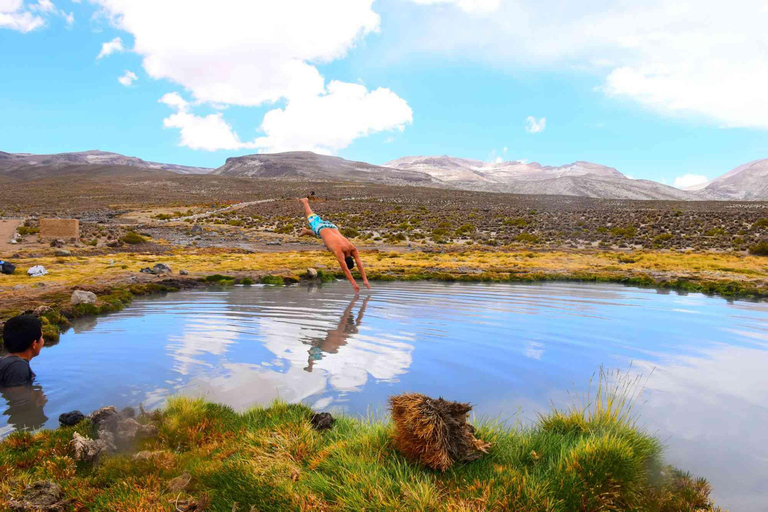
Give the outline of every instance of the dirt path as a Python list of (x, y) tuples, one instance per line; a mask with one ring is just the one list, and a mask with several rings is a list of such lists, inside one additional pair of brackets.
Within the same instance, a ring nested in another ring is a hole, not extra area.
[(11, 251), (16, 247), (9, 243), (14, 234), (16, 229), (21, 222), (18, 220), (0, 220), (0, 257), (4, 256), (6, 251)]

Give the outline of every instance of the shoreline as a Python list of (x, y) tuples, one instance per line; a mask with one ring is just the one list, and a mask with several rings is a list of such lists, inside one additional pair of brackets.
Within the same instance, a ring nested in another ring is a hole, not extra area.
[[(129, 305), (134, 297), (213, 285), (266, 283), (280, 286), (313, 281), (306, 274), (307, 268), (316, 268), (321, 274), (314, 282), (344, 278), (330, 255), (324, 251), (296, 251), (252, 253), (246, 251), (201, 249), (158, 254), (131, 252), (92, 255), (84, 254), (64, 258), (47, 256), (17, 259), (17, 274), (3, 277), (0, 290), (0, 322), (23, 312), (35, 313), (43, 319), (46, 337), (54, 343), (71, 319), (118, 311)], [(617, 253), (594, 251), (464, 251), (457, 252), (388, 252), (366, 251), (362, 254), (371, 283), (391, 281), (420, 281), (504, 283), (578, 282), (591, 283), (612, 283), (684, 293), (700, 293), (732, 300), (763, 300), (768, 298), (768, 259), (754, 256), (747, 256), (651, 252)], [(91, 291), (97, 295), (97, 303), (72, 306), (69, 302), (73, 290)], [(159, 275), (140, 273), (138, 269), (153, 266), (156, 262), (171, 265), (172, 272)], [(29, 278), (24, 271), (35, 265), (44, 265), (51, 273), (41, 278)], [(178, 275), (182, 269), (189, 275)]]

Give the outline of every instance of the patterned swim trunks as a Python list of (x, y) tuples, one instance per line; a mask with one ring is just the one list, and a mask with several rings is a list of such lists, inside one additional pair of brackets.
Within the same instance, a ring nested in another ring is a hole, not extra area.
[(336, 225), (330, 222), (322, 220), (318, 215), (314, 214), (308, 217), (307, 219), (310, 227), (315, 236), (320, 237), (320, 231), (325, 228), (338, 229)]

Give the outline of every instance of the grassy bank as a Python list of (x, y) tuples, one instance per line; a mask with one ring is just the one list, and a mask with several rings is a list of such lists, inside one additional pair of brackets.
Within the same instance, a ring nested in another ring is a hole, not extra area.
[(0, 496), (4, 501), (21, 495), (25, 486), (38, 480), (51, 480), (61, 486), (72, 510), (114, 511), (173, 510), (444, 510), (506, 510), (531, 511), (616, 510), (673, 511), (688, 510), (716, 510), (708, 500), (709, 484), (662, 464), (660, 441), (635, 428), (626, 415), (608, 407), (551, 412), (530, 428), (507, 429), (499, 425), (479, 426), (475, 436), (492, 444), (488, 454), (478, 461), (458, 465), (441, 474), (405, 460), (391, 443), (392, 424), (339, 417), (331, 430), (317, 433), (310, 424), (311, 411), (303, 406), (278, 403), (239, 414), (224, 406), (186, 399), (175, 399), (161, 412), (150, 417), (160, 428), (158, 437), (143, 441), (131, 453), (109, 456), (97, 465), (75, 462), (68, 446), (74, 432), (93, 436), (88, 420), (77, 426), (33, 434), (16, 432), (0, 444)]

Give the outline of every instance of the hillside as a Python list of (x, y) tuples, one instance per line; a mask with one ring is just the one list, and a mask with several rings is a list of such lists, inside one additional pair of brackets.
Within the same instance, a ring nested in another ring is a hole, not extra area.
[(168, 171), (180, 174), (208, 174), (212, 169), (200, 167), (194, 167), (145, 161), (136, 157), (125, 156), (121, 154), (96, 150), (89, 151), (41, 155), (21, 153), (9, 153), (0, 151), (0, 174), (10, 174), (23, 169), (26, 173), (35, 174), (32, 168), (38, 167), (42, 169), (52, 170), (70, 166), (105, 166), (127, 167)]
[(271, 154), (259, 154), (228, 158), (225, 165), (215, 170), (214, 175), (260, 178), (301, 179), (324, 181), (358, 181), (379, 183), (421, 185), (438, 184), (430, 176), (422, 172), (389, 168), (361, 162), (351, 161), (336, 157), (321, 155), (310, 152), (287, 152)]
[(705, 199), (728, 200), (758, 200), (763, 201), (768, 200), (768, 159), (753, 161), (743, 165), (739, 166), (708, 184), (700, 193)]

